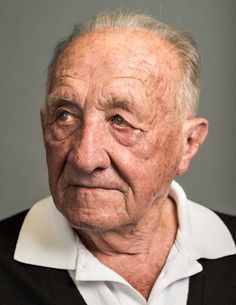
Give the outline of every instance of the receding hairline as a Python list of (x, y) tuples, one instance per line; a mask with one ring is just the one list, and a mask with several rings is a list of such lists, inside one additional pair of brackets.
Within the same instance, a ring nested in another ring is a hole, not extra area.
[[(97, 36), (99, 35), (103, 36), (102, 42), (103, 40), (104, 42), (104, 37), (114, 35), (114, 37), (116, 34), (118, 38), (121, 37), (123, 41), (125, 39), (130, 38), (129, 43), (136, 42), (141, 45), (143, 45), (143, 50), (147, 50), (153, 48), (152, 52), (154, 56), (159, 55), (156, 51), (161, 49), (165, 49), (165, 57), (174, 52), (178, 57), (179, 61), (181, 61), (181, 57), (176, 46), (172, 44), (168, 41), (161, 37), (157, 34), (149, 30), (141, 28), (137, 29), (131, 29), (110, 28), (106, 29), (99, 29), (84, 33), (80, 36), (76, 37), (73, 41), (71, 41), (59, 56), (58, 58), (63, 57), (65, 52), (70, 49), (81, 40), (81, 43), (85, 42), (87, 47), (90, 40), (93, 45), (93, 41), (91, 38), (95, 37), (95, 39), (100, 37)], [(129, 37), (126, 37), (128, 33)], [(135, 49), (134, 52), (135, 54)]]
[[(130, 44), (134, 43), (140, 47), (139, 50), (134, 49), (134, 53), (137, 58), (140, 54), (140, 61), (142, 58), (143, 53), (139, 53), (141, 49), (148, 53), (144, 62), (149, 66), (153, 73), (153, 75), (159, 76), (161, 74), (160, 69), (160, 65), (157, 65), (158, 61), (161, 65), (163, 64), (171, 70), (175, 68), (175, 72), (179, 71), (178, 76), (180, 81), (182, 70), (180, 66), (181, 57), (178, 52), (177, 48), (169, 42), (158, 35), (149, 30), (141, 28), (130, 29), (112, 28), (108, 28), (106, 29), (96, 29), (92, 31), (84, 33), (80, 36), (76, 37), (73, 41), (72, 40), (58, 57), (53, 69), (51, 81), (53, 85), (53, 79), (55, 75), (55, 70), (59, 64), (60, 65), (64, 58), (70, 51), (74, 52), (73, 48), (74, 49), (80, 50), (80, 44), (82, 45), (81, 47), (89, 48), (90, 45), (96, 44), (96, 39), (100, 40), (98, 35), (102, 36), (101, 43), (104, 44), (104, 36), (108, 38), (108, 45), (110, 42), (110, 36), (113, 35), (114, 41), (120, 43), (115, 39), (121, 37), (123, 43), (128, 37)], [(152, 64), (152, 59), (156, 60)], [(129, 38), (126, 34), (130, 34)], [(93, 41), (93, 35), (95, 38)], [(149, 55), (152, 54), (152, 57)], [(177, 76), (177, 73), (174, 75)]]
[(181, 29), (166, 24), (160, 20), (151, 16), (141, 14), (121, 12), (110, 12), (101, 14), (94, 18), (82, 22), (76, 25), (72, 33), (63, 40), (57, 44), (54, 54), (48, 69), (47, 92), (50, 92), (50, 86), (55, 65), (60, 56), (74, 40), (89, 33), (95, 34), (103, 30), (114, 30), (118, 29), (124, 31), (131, 30), (142, 31), (154, 35), (166, 43), (166, 42), (176, 48), (179, 55), (179, 61), (183, 74), (183, 80), (181, 86), (179, 87), (178, 100), (179, 105), (182, 107), (182, 112), (196, 114), (198, 106), (200, 89), (199, 85), (200, 81), (200, 58), (195, 40), (193, 39), (191, 34)]

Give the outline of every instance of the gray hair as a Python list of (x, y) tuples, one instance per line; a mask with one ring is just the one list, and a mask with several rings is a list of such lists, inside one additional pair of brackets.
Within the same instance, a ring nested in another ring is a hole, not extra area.
[(50, 93), (52, 83), (53, 79), (54, 69), (58, 59), (73, 40), (89, 32), (94, 32), (98, 30), (119, 28), (123, 30), (134, 29), (145, 29), (155, 34), (160, 38), (167, 41), (175, 47), (180, 56), (180, 62), (179, 64), (183, 74), (182, 81), (177, 94), (177, 101), (181, 109), (181, 113), (195, 114), (198, 108), (200, 88), (200, 58), (195, 41), (190, 34), (178, 28), (170, 26), (152, 17), (142, 14), (133, 14), (120, 12), (118, 13), (112, 13), (102, 14), (92, 19), (79, 24), (75, 26), (73, 32), (66, 38), (58, 43), (48, 69), (47, 88), (47, 93)]

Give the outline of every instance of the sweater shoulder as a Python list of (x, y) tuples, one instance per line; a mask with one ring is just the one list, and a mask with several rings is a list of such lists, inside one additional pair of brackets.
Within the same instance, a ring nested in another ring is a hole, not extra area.
[(29, 210), (26, 210), (15, 215), (0, 221), (0, 253), (5, 252), (13, 252), (14, 250), (22, 224), (28, 211)]
[(235, 242), (236, 242), (236, 216), (232, 215), (225, 214), (220, 212), (216, 212), (216, 213), (221, 219), (225, 224), (229, 230)]

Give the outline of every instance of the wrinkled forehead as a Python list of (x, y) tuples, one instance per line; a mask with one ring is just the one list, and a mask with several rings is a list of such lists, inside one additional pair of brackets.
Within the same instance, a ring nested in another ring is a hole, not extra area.
[(167, 42), (161, 39), (156, 35), (146, 30), (139, 29), (137, 30), (127, 30), (111, 29), (109, 30), (104, 30), (88, 33), (74, 40), (58, 59), (54, 72), (54, 78), (66, 76), (69, 70), (76, 77), (83, 78), (90, 77), (94, 75), (103, 73), (104, 77), (137, 77), (144, 82), (152, 80), (156, 77), (159, 79), (163, 76), (171, 80), (178, 79), (179, 73), (179, 69), (178, 64), (179, 58), (174, 46)]

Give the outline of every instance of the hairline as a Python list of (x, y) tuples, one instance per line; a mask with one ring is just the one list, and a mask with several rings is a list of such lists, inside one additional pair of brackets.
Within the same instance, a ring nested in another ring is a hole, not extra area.
[[(52, 82), (56, 66), (59, 60), (63, 55), (66, 49), (71, 46), (75, 40), (89, 34), (95, 34), (101, 32), (116, 30), (124, 31), (130, 31), (130, 30), (147, 32), (154, 35), (163, 42), (168, 44), (174, 48), (178, 55), (178, 65), (182, 75), (181, 85), (178, 94), (177, 102), (180, 106), (177, 108), (183, 108), (183, 103), (188, 108), (185, 112), (192, 115), (195, 115), (197, 110), (199, 95), (199, 79), (200, 59), (195, 42), (189, 34), (181, 30), (167, 25), (158, 20), (148, 16), (142, 15), (128, 14), (130, 15), (125, 15), (127, 18), (138, 17), (150, 18), (154, 23), (155, 21), (165, 28), (162, 32), (169, 31), (174, 31), (175, 35), (183, 36), (184, 43), (189, 43), (189, 54), (191, 50), (195, 51), (194, 57), (199, 57), (195, 59), (196, 71), (192, 71), (196, 75), (195, 83), (192, 89), (193, 93), (190, 93), (191, 82), (184, 74), (184, 72), (189, 72), (190, 69), (185, 67), (181, 67), (181, 61), (184, 61), (184, 57), (187, 53), (183, 55), (181, 47), (171, 41), (171, 38), (165, 33), (161, 35), (161, 30), (154, 29), (139, 25), (129, 26), (127, 20), (123, 27), (120, 25), (107, 25), (102, 23), (96, 27), (96, 18), (90, 20), (86, 22), (77, 25), (72, 33), (58, 44), (55, 50), (55, 52), (48, 69), (47, 90), (47, 95), (50, 91)], [(112, 18), (112, 13), (107, 15), (103, 15), (96, 17)], [(191, 106), (189, 101), (190, 99), (194, 99)], [(179, 101), (184, 99), (188, 102)], [(94, 27), (90, 25), (94, 22)]]

